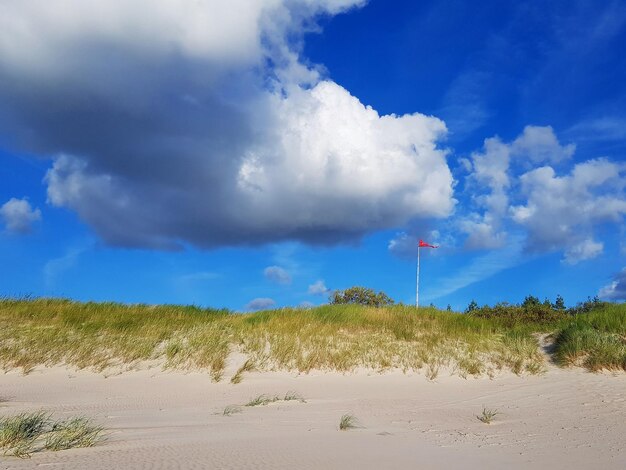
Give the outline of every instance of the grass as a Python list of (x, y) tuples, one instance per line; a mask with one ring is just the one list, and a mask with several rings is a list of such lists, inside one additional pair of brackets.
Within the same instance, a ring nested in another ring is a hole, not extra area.
[(477, 419), (486, 424), (490, 424), (499, 413), (497, 410), (488, 409), (484, 407), (481, 415), (477, 415)]
[(254, 362), (248, 359), (236, 372), (233, 376), (230, 381), (233, 384), (239, 384), (243, 379), (243, 373), (252, 371), (256, 369)]
[[(264, 406), (281, 401), (297, 401), (301, 403), (306, 403), (306, 400), (298, 393), (293, 391), (289, 391), (282, 398), (278, 395), (273, 395), (261, 394), (251, 399), (243, 406), (248, 407)], [(224, 409), (222, 414), (225, 416), (230, 416), (233, 414), (244, 411), (242, 407), (238, 405), (229, 405)]]
[(47, 433), (44, 446), (46, 450), (57, 451), (73, 448), (91, 447), (101, 440), (104, 432), (104, 428), (94, 424), (88, 418), (78, 417), (64, 421), (55, 423), (49, 433)]
[(280, 398), (276, 395), (271, 396), (263, 394), (251, 399), (248, 403), (245, 404), (246, 407), (265, 406), (271, 403), (275, 402), (280, 401)]
[(238, 405), (229, 405), (224, 408), (223, 412), (223, 416), (231, 416), (235, 414), (240, 413), (243, 411), (242, 407)]
[(0, 369), (7, 370), (18, 368), (27, 373), (35, 367), (62, 364), (101, 371), (111, 368), (133, 369), (143, 361), (160, 361), (165, 368), (184, 370), (200, 369), (208, 371), (216, 382), (222, 380), (229, 353), (236, 351), (249, 357), (230, 380), (233, 384), (240, 383), (245, 373), (254, 370), (283, 370), (305, 372), (316, 370), (349, 372), (361, 367), (382, 371), (397, 368), (406, 371), (423, 370), (433, 380), (442, 370), (451, 370), (462, 376), (492, 374), (500, 370), (509, 370), (517, 374), (539, 374), (544, 368), (544, 360), (532, 333), (553, 333), (556, 340), (556, 357), (561, 365), (582, 365), (591, 370), (625, 368), (626, 306), (611, 304), (591, 313), (539, 321), (484, 318), (425, 308), (398, 306), (376, 308), (351, 305), (327, 305), (310, 309), (277, 309), (248, 314), (231, 314), (227, 311), (185, 306), (126, 305), (114, 303), (82, 303), (61, 299), (0, 299)]
[(592, 371), (609, 370), (626, 370), (626, 310), (620, 305), (609, 305), (604, 309), (579, 316), (568, 325), (555, 335), (555, 359), (561, 366), (573, 366), (580, 365)]
[(91, 420), (83, 417), (78, 417), (63, 421), (53, 422), (49, 413), (40, 411), (36, 412), (24, 413), (14, 416), (0, 418), (0, 448), (4, 454), (22, 458), (29, 458), (33, 452), (44, 450), (58, 451), (72, 448), (93, 446), (102, 440), (104, 431), (102, 427), (93, 424)]
[(299, 393), (292, 391), (290, 391), (285, 394), (283, 401), (298, 401), (302, 403), (306, 403), (306, 401)]
[(340, 418), (339, 429), (339, 430), (344, 431), (351, 429), (353, 429), (359, 427), (359, 423), (357, 419), (354, 415), (350, 414), (345, 414)]

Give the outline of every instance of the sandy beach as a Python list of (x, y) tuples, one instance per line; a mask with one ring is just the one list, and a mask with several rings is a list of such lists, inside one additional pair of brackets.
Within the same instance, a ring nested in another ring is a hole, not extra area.
[[(34, 453), (29, 460), (3, 456), (0, 468), (128, 469), (355, 468), (496, 468), (591, 468), (620, 469), (626, 467), (626, 374), (595, 374), (576, 369), (566, 370), (550, 367), (544, 375), (519, 377), (509, 373), (493, 378), (462, 378), (442, 372), (434, 382), (419, 374), (359, 372), (349, 374), (314, 372), (305, 375), (281, 372), (247, 373), (240, 384), (212, 383), (208, 374), (165, 371), (157, 368), (106, 375), (58, 367), (38, 369), (25, 376), (16, 370), (1, 376), (0, 394), (9, 401), (0, 404), (0, 415), (43, 409), (60, 418), (81, 415), (93, 418), (109, 430), (106, 441), (93, 448)], [(228, 405), (244, 405), (260, 394), (283, 396), (294, 391), (307, 401), (278, 401), (265, 406), (243, 407), (228, 417), (222, 413)], [(348, 413), (357, 417), (360, 427), (342, 432), (338, 429), (341, 416)], [(492, 424), (484, 424), (476, 418), (485, 407), (499, 410)]]

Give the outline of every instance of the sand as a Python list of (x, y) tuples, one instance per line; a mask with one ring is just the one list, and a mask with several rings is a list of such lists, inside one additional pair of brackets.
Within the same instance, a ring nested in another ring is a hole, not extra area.
[[(243, 469), (340, 469), (535, 468), (566, 469), (579, 468), (626, 469), (626, 374), (592, 374), (579, 369), (563, 370), (552, 366), (544, 375), (519, 377), (508, 373), (495, 378), (462, 378), (443, 372), (433, 381), (418, 373), (393, 372), (384, 374), (362, 371), (347, 375), (317, 372), (304, 375), (283, 372), (247, 373), (239, 385), (230, 384), (227, 377), (222, 383), (212, 383), (208, 373), (179, 373), (154, 368), (108, 376), (92, 372), (56, 367), (36, 370), (25, 377), (18, 370), (0, 376), (0, 395), (10, 400), (0, 405), (0, 416), (41, 409), (52, 412), (56, 418), (87, 415), (110, 430), (107, 440), (96, 447), (55, 452), (38, 452), (27, 460), (0, 456), (1, 469), (47, 468), (72, 469)], [(250, 408), (228, 417), (221, 414), (227, 405), (244, 404), (261, 393), (283, 395), (290, 390), (300, 393), (307, 402), (290, 401)], [(362, 427), (346, 431), (338, 431), (340, 417), (347, 412), (357, 417)], [(476, 419), (485, 406), (500, 411), (490, 426)]]

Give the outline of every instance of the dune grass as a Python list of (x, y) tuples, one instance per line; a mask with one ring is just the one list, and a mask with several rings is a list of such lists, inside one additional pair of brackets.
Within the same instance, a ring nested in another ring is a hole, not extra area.
[(22, 413), (18, 415), (0, 418), (0, 448), (3, 454), (23, 458), (28, 458), (34, 452), (45, 450), (57, 451), (81, 447), (91, 447), (102, 440), (104, 432), (103, 428), (92, 423), (90, 419), (83, 417), (77, 417), (62, 421), (53, 421), (50, 414), (42, 411)]
[(481, 415), (477, 415), (477, 419), (482, 422), (486, 424), (491, 424), (491, 423), (499, 413), (498, 411), (493, 409), (489, 409), (483, 406), (483, 410)]
[(564, 366), (583, 366), (592, 371), (609, 370), (626, 370), (626, 309), (624, 305), (613, 305), (607, 306), (601, 310), (578, 316), (555, 335), (555, 357), (558, 363)]
[[(417, 309), (407, 306), (377, 308), (352, 305), (327, 305), (311, 309), (277, 309), (248, 314), (232, 314), (228, 311), (179, 306), (126, 305), (114, 303), (80, 303), (67, 300), (42, 298), (22, 300), (0, 299), (0, 369), (21, 368), (26, 374), (36, 366), (63, 364), (102, 371), (110, 367), (133, 369), (142, 362), (155, 360), (165, 368), (207, 370), (217, 382), (222, 379), (230, 352), (237, 351), (248, 356), (248, 362), (230, 379), (234, 383), (241, 381), (244, 373), (251, 370), (288, 370), (306, 372), (316, 369), (349, 372), (361, 367), (381, 371), (396, 368), (406, 371), (423, 370), (431, 377), (436, 377), (444, 367), (462, 376), (492, 374), (499, 370), (510, 370), (517, 374), (541, 372), (545, 366), (533, 332), (555, 333), (559, 360), (565, 365), (584, 356), (584, 365), (593, 370), (607, 366), (613, 368), (623, 363), (624, 317), (626, 310), (622, 305), (612, 305), (603, 312), (590, 313), (553, 322), (521, 322), (513, 325), (495, 318), (483, 318), (426, 308)], [(591, 338), (592, 333), (601, 336), (604, 342)]]
[(354, 415), (350, 414), (344, 414), (340, 419), (339, 430), (344, 431), (360, 427), (359, 423), (357, 419)]

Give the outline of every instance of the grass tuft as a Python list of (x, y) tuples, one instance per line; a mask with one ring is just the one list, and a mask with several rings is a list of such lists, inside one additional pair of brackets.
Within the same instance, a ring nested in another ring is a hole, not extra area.
[(242, 407), (238, 405), (229, 405), (224, 408), (223, 412), (223, 416), (231, 416), (235, 414), (240, 413), (243, 411)]
[(40, 411), (38, 412), (24, 413), (11, 417), (7, 417), (0, 419), (0, 448), (4, 450), (4, 455), (11, 455), (23, 458), (29, 457), (36, 439), (45, 432), (50, 423), (50, 416), (47, 412)]
[(354, 415), (350, 414), (343, 414), (340, 420), (339, 426), (339, 430), (344, 431), (355, 428), (360, 427), (357, 419)]
[(272, 396), (261, 394), (256, 397), (251, 399), (248, 403), (245, 404), (246, 407), (265, 406), (271, 403), (277, 402), (281, 400), (277, 395)]
[(243, 374), (246, 372), (250, 372), (256, 369), (254, 361), (248, 359), (236, 372), (233, 376), (230, 381), (233, 384), (239, 384), (243, 379)]
[(65, 421), (53, 422), (49, 413), (39, 411), (37, 412), (23, 413), (16, 416), (0, 418), (0, 447), (4, 454), (22, 458), (29, 458), (32, 453), (43, 449), (55, 451), (79, 447), (91, 447), (102, 440), (104, 431), (102, 427), (92, 424), (91, 420), (83, 417), (72, 418)]
[(477, 415), (477, 419), (486, 424), (490, 424), (499, 413), (497, 410), (488, 409), (484, 407), (481, 415)]
[(73, 448), (92, 447), (102, 440), (104, 431), (103, 427), (93, 424), (91, 420), (83, 417), (79, 417), (55, 423), (49, 433), (47, 433), (44, 446), (46, 450), (57, 451)]
[(290, 391), (285, 394), (283, 401), (298, 401), (302, 403), (306, 403), (306, 401), (299, 393), (292, 391)]

